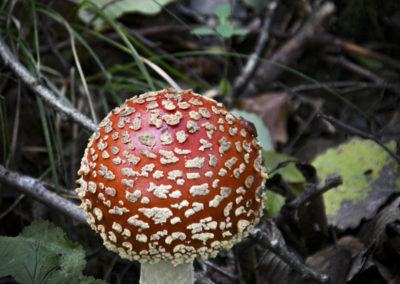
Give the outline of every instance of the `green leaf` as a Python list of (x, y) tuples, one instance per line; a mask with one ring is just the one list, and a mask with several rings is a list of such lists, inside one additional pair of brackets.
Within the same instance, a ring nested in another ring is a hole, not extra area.
[[(164, 6), (176, 0), (121, 0), (117, 1), (113, 0), (92, 0), (91, 2), (95, 4), (104, 11), (105, 14), (111, 19), (115, 19), (127, 13), (131, 13), (135, 12), (147, 15), (154, 15), (160, 12), (163, 6)], [(83, 8), (79, 12), (79, 17), (86, 23), (92, 23), (94, 27), (99, 28), (104, 25), (104, 21), (98, 17), (95, 20), (94, 15), (90, 10)], [(86, 0), (74, 0), (80, 3), (84, 2)]]
[[(278, 173), (282, 176), (285, 181), (289, 183), (304, 183), (305, 179), (301, 172), (296, 168), (295, 163), (288, 163), (288, 165), (279, 169), (270, 176), (272, 176)], [(262, 155), (264, 159), (267, 171), (271, 170), (276, 167), (280, 163), (286, 161), (296, 161), (295, 158), (285, 154), (279, 153), (272, 151), (262, 151)]]
[(247, 29), (236, 29), (233, 31), (233, 35), (236, 35), (241, 36), (245, 35), (249, 33), (249, 30)]
[[(300, 171), (296, 168), (295, 164), (291, 162), (286, 165), (286, 166), (281, 168), (270, 175), (271, 177), (279, 173), (285, 181), (291, 184), (294, 189), (299, 188), (304, 184), (306, 180)], [(264, 165), (267, 171), (274, 169), (279, 163), (287, 161), (296, 161), (295, 158), (288, 155), (279, 153), (272, 151), (267, 151), (263, 150), (262, 154), (264, 161)], [(285, 198), (279, 194), (275, 193), (271, 191), (267, 190), (265, 194), (265, 199), (264, 203), (266, 208), (268, 212), (269, 217), (273, 217), (281, 208), (285, 202)]]
[[(341, 175), (343, 181), (342, 185), (327, 192), (323, 196), (325, 203), (326, 211), (329, 223), (343, 230), (357, 227), (362, 219), (368, 219), (374, 216), (379, 208), (381, 207), (394, 192), (400, 193), (400, 172), (397, 164), (393, 158), (383, 149), (373, 141), (367, 140), (354, 139), (336, 148), (330, 149), (325, 153), (317, 157), (313, 163), (321, 180), (325, 180), (328, 175), (335, 173)], [(385, 145), (391, 149), (396, 149), (395, 141)]]
[(199, 28), (192, 30), (191, 33), (199, 36), (216, 35), (216, 32), (213, 30), (209, 28)]
[(234, 109), (230, 111), (238, 118), (242, 117), (246, 120), (253, 123), (257, 131), (258, 137), (257, 135), (257, 140), (259, 141), (261, 145), (264, 150), (272, 150), (273, 148), (270, 135), (268, 130), (263, 121), (254, 113), (244, 111), (242, 110)]
[(360, 56), (355, 56), (356, 60), (363, 66), (371, 70), (376, 71), (377, 71), (383, 67), (381, 66), (383, 66), (381, 62), (372, 58), (367, 57), (362, 55), (358, 55)]
[(216, 31), (224, 38), (230, 38), (234, 33), (234, 29), (233, 25), (229, 22), (226, 22), (221, 24), (216, 27)]
[(11, 276), (19, 283), (77, 283), (82, 276), (82, 271), (86, 263), (84, 259), (85, 255), (80, 245), (73, 243), (66, 239), (63, 231), (47, 221), (40, 220), (32, 222), (30, 226), (26, 227), (20, 235), (16, 237), (0, 237), (0, 257), (1, 261), (0, 270), (0, 277)]
[(225, 22), (231, 14), (231, 6), (229, 4), (225, 4), (217, 7), (215, 13), (221, 23)]
[(264, 198), (264, 203), (268, 213), (268, 217), (271, 218), (275, 216), (279, 211), (284, 204), (285, 202), (285, 198), (281, 195), (276, 193), (269, 190), (268, 189), (265, 193)]

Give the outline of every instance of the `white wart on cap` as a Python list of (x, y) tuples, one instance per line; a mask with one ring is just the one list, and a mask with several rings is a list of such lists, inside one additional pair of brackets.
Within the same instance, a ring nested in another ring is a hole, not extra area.
[(211, 99), (186, 91), (163, 90), (158, 92), (149, 92), (128, 100), (108, 114), (99, 125), (98, 131), (90, 137), (78, 174), (82, 177), (77, 181), (81, 186), (77, 190), (91, 227), (101, 235), (107, 248), (119, 253), (121, 257), (146, 262), (171, 261), (175, 264), (190, 262), (196, 257), (214, 257), (221, 249), (228, 249), (247, 235), (247, 231), (259, 220), (263, 206), (262, 198), (264, 174), (260, 148), (244, 120), (236, 118), (219, 103)]

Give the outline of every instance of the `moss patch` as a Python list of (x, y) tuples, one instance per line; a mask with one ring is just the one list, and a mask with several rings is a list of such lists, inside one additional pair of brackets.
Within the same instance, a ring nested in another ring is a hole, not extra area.
[[(391, 193), (399, 190), (399, 177), (396, 164), (386, 151), (374, 142), (367, 140), (354, 139), (334, 149), (331, 149), (316, 158), (313, 164), (317, 169), (318, 175), (324, 181), (328, 175), (336, 173), (342, 176), (343, 180), (343, 185), (331, 190), (324, 194), (324, 198), (328, 219), (334, 225), (338, 225), (344, 229), (348, 227), (356, 227), (362, 219), (371, 217)], [(395, 141), (386, 145), (391, 149), (395, 149)], [(373, 198), (373, 203), (371, 206), (365, 203)]]

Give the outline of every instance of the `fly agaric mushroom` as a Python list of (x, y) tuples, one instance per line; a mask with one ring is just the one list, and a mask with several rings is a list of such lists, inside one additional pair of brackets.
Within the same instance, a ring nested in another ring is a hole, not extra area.
[(149, 92), (130, 99), (109, 113), (101, 122), (98, 129), (90, 138), (81, 163), (78, 193), (82, 201), (81, 207), (86, 211), (87, 220), (93, 229), (100, 234), (107, 248), (118, 253), (121, 257), (142, 262), (141, 283), (163, 283), (167, 283), (168, 273), (172, 274), (170, 283), (193, 283), (192, 261), (197, 257), (207, 258), (216, 256), (220, 250), (230, 248), (242, 239), (262, 215), (263, 202), (261, 196), (263, 192), (263, 181), (266, 175), (263, 169), (260, 147), (254, 137), (254, 130), (242, 119), (236, 118), (219, 103), (209, 98), (198, 95), (190, 91), (163, 90), (158, 92)]

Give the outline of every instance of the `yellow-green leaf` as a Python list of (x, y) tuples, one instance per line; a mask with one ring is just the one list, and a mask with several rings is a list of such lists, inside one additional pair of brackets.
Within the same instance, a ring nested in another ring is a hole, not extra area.
[[(354, 228), (358, 226), (361, 220), (373, 217), (377, 211), (392, 194), (396, 192), (400, 192), (400, 176), (398, 165), (390, 155), (375, 142), (368, 140), (354, 139), (333, 149), (330, 149), (325, 153), (317, 157), (313, 163), (317, 170), (318, 175), (323, 181), (329, 175), (335, 173), (341, 175), (343, 180), (342, 185), (327, 192), (323, 195), (325, 203), (327, 216), (329, 223), (341, 229)], [(393, 150), (396, 148), (395, 142), (387, 143), (387, 147)]]

